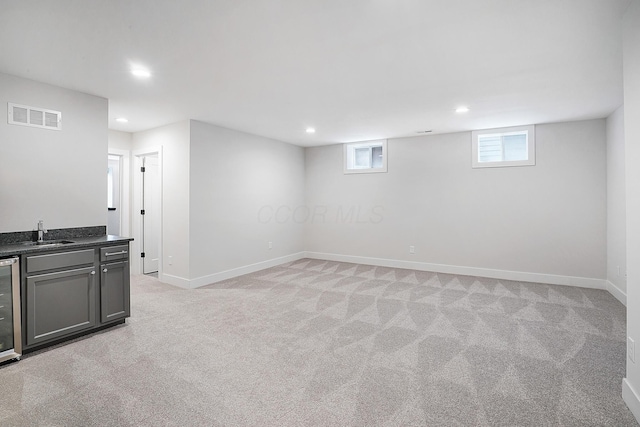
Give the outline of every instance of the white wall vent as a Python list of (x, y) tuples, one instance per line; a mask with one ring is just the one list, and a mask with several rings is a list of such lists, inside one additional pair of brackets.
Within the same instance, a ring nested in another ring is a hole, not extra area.
[(10, 103), (8, 103), (8, 123), (11, 124), (35, 127), (56, 130), (61, 130), (62, 120), (62, 113), (58, 111)]

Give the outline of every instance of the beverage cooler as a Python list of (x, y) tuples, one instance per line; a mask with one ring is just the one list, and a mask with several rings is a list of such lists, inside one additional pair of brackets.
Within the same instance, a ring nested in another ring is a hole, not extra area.
[(0, 259), (0, 363), (12, 359), (20, 359), (22, 349), (21, 340), (20, 290), (19, 281), (19, 258), (10, 258), (6, 259)]

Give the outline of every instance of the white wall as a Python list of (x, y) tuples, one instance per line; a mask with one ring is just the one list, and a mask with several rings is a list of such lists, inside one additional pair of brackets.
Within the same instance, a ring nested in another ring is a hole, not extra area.
[(624, 65), (624, 114), (625, 136), (626, 175), (627, 261), (628, 274), (627, 281), (627, 334), (636, 342), (635, 363), (627, 359), (627, 376), (623, 384), (623, 398), (636, 417), (640, 422), (640, 284), (640, 125), (640, 1), (633, 0), (625, 14), (624, 25), (623, 61)]
[(113, 130), (108, 130), (108, 146), (109, 150), (115, 149), (120, 150), (130, 151), (132, 149), (133, 139), (133, 135), (132, 133)]
[[(189, 196), (190, 192), (189, 179), (190, 160), (189, 137), (190, 121), (181, 122), (133, 134), (133, 141), (132, 148), (134, 157), (131, 162), (135, 164), (135, 155), (145, 151), (161, 148), (162, 188), (162, 241), (161, 254), (173, 255), (171, 264), (163, 259), (160, 279), (170, 283), (178, 284), (189, 279)], [(134, 237), (138, 236), (139, 222), (139, 216), (133, 215), (132, 222), (132, 228)], [(137, 240), (133, 246), (132, 267), (137, 267), (139, 263), (135, 256), (139, 243)]]
[[(183, 287), (199, 286), (244, 272), (250, 266), (263, 267), (270, 263), (281, 263), (293, 255), (303, 251), (303, 225), (266, 216), (259, 217), (260, 213), (272, 211), (280, 207), (295, 208), (304, 204), (304, 148), (195, 121), (187, 121), (133, 134), (132, 148), (133, 158), (137, 154), (160, 148), (162, 152), (162, 223), (163, 235), (161, 280)], [(135, 214), (132, 220), (134, 236), (139, 236), (139, 219)], [(268, 249), (268, 242), (272, 242), (272, 249)], [(137, 242), (132, 252), (137, 253)]]
[[(303, 251), (303, 225), (283, 216), (276, 218), (275, 213), (278, 209), (282, 212), (304, 205), (304, 149), (289, 144), (191, 120), (190, 177), (190, 234), (191, 278), (198, 283), (204, 284), (219, 277), (223, 272), (288, 256)], [(267, 248), (269, 240), (273, 245), (272, 249)]]
[(614, 286), (613, 292), (617, 292), (619, 297), (624, 301), (626, 297), (626, 214), (625, 191), (625, 161), (624, 138), (624, 108), (620, 107), (612, 115), (607, 118), (607, 221), (607, 281)]
[[(306, 149), (306, 202), (316, 215), (306, 222), (306, 251), (491, 270), (533, 273), (568, 278), (588, 278), (577, 283), (588, 286), (593, 281), (601, 286), (606, 275), (606, 183), (605, 120), (536, 125), (537, 165), (530, 167), (471, 169), (471, 140), (469, 132), (388, 140), (389, 173), (345, 175), (342, 169), (342, 149), (340, 145), (310, 148)], [(409, 245), (415, 246), (415, 255), (409, 254)]]
[[(59, 228), (106, 225), (107, 214), (106, 203), (107, 136), (108, 104), (106, 99), (56, 87), (0, 73), (0, 232), (34, 230), (39, 219), (43, 220), (47, 228)], [(62, 112), (62, 130), (58, 131), (7, 124), (7, 102), (55, 110)]]

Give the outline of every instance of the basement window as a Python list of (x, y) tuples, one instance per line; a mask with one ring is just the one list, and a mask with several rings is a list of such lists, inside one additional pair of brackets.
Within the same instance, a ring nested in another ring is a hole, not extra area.
[(370, 173), (387, 172), (387, 140), (377, 140), (375, 141), (369, 141), (344, 144), (344, 174), (363, 173)]
[(532, 125), (525, 126), (477, 131), (472, 131), (472, 168), (498, 167), (523, 166), (530, 166), (535, 165), (535, 127)]

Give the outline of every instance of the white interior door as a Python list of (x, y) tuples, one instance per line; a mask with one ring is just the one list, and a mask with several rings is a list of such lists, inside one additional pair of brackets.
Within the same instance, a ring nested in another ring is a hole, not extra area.
[(142, 208), (144, 211), (142, 218), (143, 251), (145, 255), (143, 259), (143, 274), (158, 272), (159, 266), (160, 219), (161, 200), (160, 189), (159, 160), (157, 155), (152, 155), (143, 157), (143, 165), (144, 169), (143, 178), (143, 193)]

